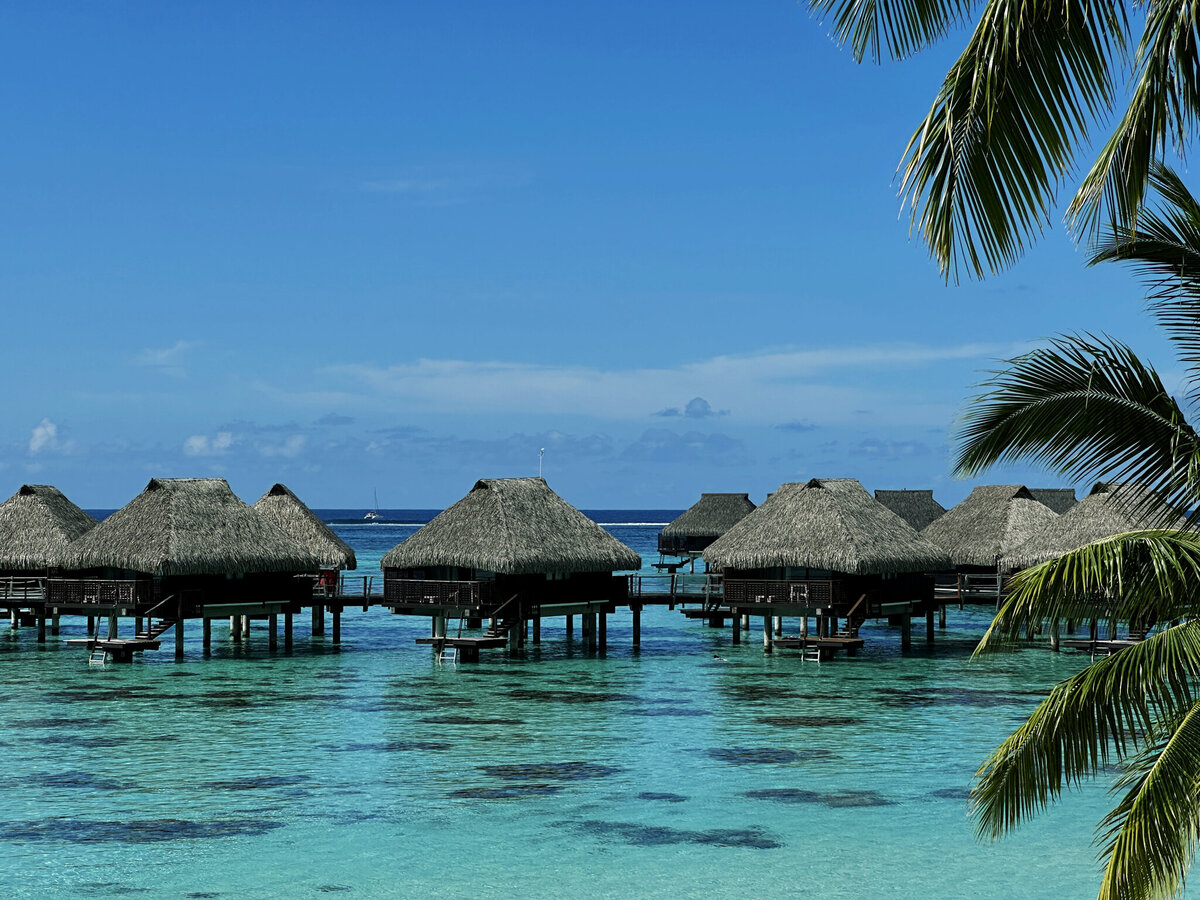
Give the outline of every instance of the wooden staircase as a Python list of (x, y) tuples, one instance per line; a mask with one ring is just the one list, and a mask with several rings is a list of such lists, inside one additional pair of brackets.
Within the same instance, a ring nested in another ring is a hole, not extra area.
[(163, 634), (177, 624), (178, 619), (173, 617), (163, 617), (156, 620), (153, 618), (147, 618), (145, 629), (135, 634), (135, 639), (143, 641), (156, 640)]

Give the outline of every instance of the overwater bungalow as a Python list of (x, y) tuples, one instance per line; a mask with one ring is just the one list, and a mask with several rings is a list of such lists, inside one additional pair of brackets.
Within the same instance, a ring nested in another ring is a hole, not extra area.
[[(704, 551), (705, 560), (724, 575), (724, 602), (736, 615), (764, 615), (764, 649), (772, 648), (770, 618), (800, 616), (802, 647), (815, 644), (821, 649), (856, 649), (862, 642), (856, 631), (865, 618), (889, 617), (902, 626), (905, 644), (908, 640), (910, 617), (924, 613), (931, 627), (934, 608), (932, 579), (923, 573), (950, 565), (947, 554), (915, 531), (908, 523), (875, 499), (855, 479), (814, 479), (807, 482), (786, 484)], [(808, 635), (808, 617), (817, 616), (817, 638)], [(837, 625), (840, 619), (847, 620), (844, 630)]]
[(98, 523), (93, 517), (70, 501), (63, 493), (52, 485), (24, 485), (0, 507), (0, 607), (7, 608), (16, 622), (27, 616), (37, 620), (39, 641), (45, 641), (45, 577), (63, 565), (67, 546)]
[[(385, 602), (397, 613), (433, 617), (433, 635), (422, 641), (441, 649), (460, 650), (464, 660), (477, 658), (480, 647), (506, 646), (515, 651), (525, 639), (527, 621), (533, 623), (535, 643), (540, 639), (540, 619), (547, 616), (565, 616), (582, 615), (587, 644), (603, 648), (606, 635), (606, 616), (617, 604), (627, 602), (627, 581), (613, 572), (640, 569), (641, 557), (555, 493), (541, 477), (480, 479), (470, 492), (384, 556)], [(480, 637), (462, 634), (472, 619), (491, 618), (489, 631)]]
[(331, 594), (337, 589), (337, 573), (344, 570), (354, 570), (357, 566), (355, 552), (342, 539), (285, 485), (276, 483), (254, 503), (253, 509), (273, 522), (315, 556), (322, 560), (316, 586), (318, 594)]
[[(48, 580), (48, 601), (51, 605), (87, 615), (103, 614), (109, 616), (109, 641), (117, 640), (117, 617), (130, 615), (147, 620), (147, 629), (136, 634), (134, 641), (114, 644), (120, 652), (158, 647), (157, 637), (174, 626), (177, 654), (182, 654), (183, 621), (188, 618), (204, 618), (206, 643), (212, 617), (288, 614), (310, 601), (313, 581), (310, 576), (325, 561), (236, 497), (223, 478), (154, 478), (136, 498), (72, 543), (65, 554), (66, 576)], [(147, 647), (132, 646), (139, 641)]]
[(1161, 519), (1146, 507), (1148, 491), (1141, 485), (1097, 482), (1085, 498), (1062, 514), (1033, 532), (1026, 540), (1005, 555), (1001, 564), (1004, 569), (1022, 569), (1054, 558), (1092, 542), (1115, 535), (1161, 524)]
[(951, 559), (953, 575), (946, 575), (939, 579), (939, 591), (947, 597), (953, 593), (958, 601), (969, 600), (999, 602), (1003, 587), (1003, 574), (1008, 571), (1002, 561), (1009, 553), (1037, 532), (1057, 520), (1058, 514), (1035, 498), (1027, 487), (1020, 485), (990, 485), (975, 487), (965, 499), (925, 528), (921, 534), (947, 552)]
[(658, 537), (658, 549), (660, 554), (695, 559), (703, 550), (735, 524), (757, 508), (746, 493), (702, 493), (700, 500), (663, 528)]
[(886, 490), (877, 489), (874, 493), (875, 499), (903, 519), (918, 532), (922, 530), (946, 512), (945, 508), (935, 500), (931, 489), (922, 490), (916, 489)]
[(1072, 508), (1078, 502), (1074, 488), (1029, 488), (1030, 492), (1035, 499), (1047, 506), (1060, 515)]

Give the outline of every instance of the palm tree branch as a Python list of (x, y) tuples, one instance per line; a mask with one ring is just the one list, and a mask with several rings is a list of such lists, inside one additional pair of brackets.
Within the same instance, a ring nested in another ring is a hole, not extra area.
[(824, 24), (829, 23), (832, 35), (839, 45), (849, 44), (855, 60), (859, 62), (868, 57), (875, 62), (881, 62), (885, 56), (898, 60), (908, 57), (933, 43), (951, 28), (964, 22), (977, 4), (974, 0), (809, 0), (809, 10)]
[(1193, 684), (1200, 671), (1200, 624), (1190, 622), (1165, 630), (1092, 665), (1054, 687), (1025, 722), (986, 759), (977, 772), (971, 795), (971, 808), (979, 835), (995, 839), (1005, 834), (1053, 802), (1065, 788), (1096, 776), (1108, 763), (1113, 753), (1122, 756), (1134, 749), (1155, 723), (1194, 703)]
[(1134, 84), (1126, 111), (1081, 184), (1067, 211), (1068, 222), (1080, 233), (1095, 236), (1104, 222), (1136, 232), (1153, 163), (1162, 159), (1169, 144), (1182, 152), (1200, 114), (1200, 51), (1197, 30), (1200, 25), (1200, 8), (1190, 3), (1148, 2), (1145, 31), (1135, 54)]
[(1050, 345), (1009, 361), (1009, 368), (994, 373), (962, 421), (957, 437), (960, 446), (955, 473), (971, 477), (998, 463), (1029, 458), (1073, 480), (1134, 481), (1151, 489), (1145, 500), (1184, 509), (1195, 506), (1200, 483), (1200, 439), (1152, 367), (1142, 362), (1127, 346), (1111, 340), (1067, 335), (1052, 341)]
[(1047, 226), (1057, 184), (1072, 167), (1076, 145), (1086, 142), (1089, 122), (1109, 108), (1114, 93), (1110, 75), (1114, 56), (1124, 49), (1127, 24), (1123, 6), (1071, 0), (1034, 5), (1017, 0), (988, 0), (966, 49), (950, 69), (929, 112), (912, 137), (901, 160), (901, 195), (912, 208), (912, 225), (919, 230), (948, 280), (957, 276), (965, 264), (977, 277), (1010, 264), (1023, 252), (1026, 241)]
[(1132, 767), (1132, 776), (1123, 783), (1133, 785), (1119, 805), (1101, 822), (1100, 835), (1105, 844), (1103, 854), (1108, 857), (1099, 898), (1105, 900), (1175, 896), (1180, 893), (1200, 835), (1200, 805), (1196, 799), (1200, 784), (1200, 704), (1194, 703)]

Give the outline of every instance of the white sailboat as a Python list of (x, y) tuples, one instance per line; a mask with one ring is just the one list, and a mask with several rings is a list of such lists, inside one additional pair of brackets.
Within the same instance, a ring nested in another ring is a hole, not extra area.
[(382, 515), (378, 510), (378, 505), (377, 488), (374, 492), (374, 502), (373, 506), (363, 517), (365, 521), (371, 522), (375, 522), (382, 519)]

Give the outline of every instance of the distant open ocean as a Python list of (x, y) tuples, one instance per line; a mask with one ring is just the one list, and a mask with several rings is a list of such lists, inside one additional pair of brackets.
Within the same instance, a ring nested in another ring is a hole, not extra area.
[[(39, 648), (33, 629), (0, 630), (0, 748), (7, 778), (0, 799), (0, 891), (5, 897), (597, 897), (1030, 898), (1040, 900), (1094, 897), (1099, 876), (1089, 840), (1110, 799), (1096, 786), (1070, 795), (1059, 807), (997, 845), (977, 843), (966, 813), (965, 794), (978, 762), (1027, 715), (1049, 685), (1079, 669), (1087, 657), (1033, 648), (975, 663), (969, 654), (989, 620), (988, 609), (948, 610), (949, 626), (929, 651), (917, 624), (912, 652), (901, 654), (898, 629), (868, 623), (859, 657), (816, 664), (785, 653), (763, 655), (759, 630), (735, 648), (728, 634), (658, 606), (644, 612), (641, 652), (631, 650), (628, 609), (610, 618), (607, 656), (591, 656), (564, 635), (562, 619), (544, 622), (541, 642), (518, 659), (487, 651), (478, 665), (441, 665), (414, 638), (428, 633), (428, 623), (377, 610), (345, 612), (340, 647), (310, 636), (306, 617), (297, 617), (295, 650), (271, 652), (259, 622), (248, 644), (235, 644), (215, 625), (212, 657), (202, 656), (199, 626), (189, 629), (184, 662), (161, 650), (125, 666), (88, 666), (87, 653), (52, 640)], [(376, 571), (381, 555), (434, 515), (434, 510), (382, 510), (395, 524), (364, 525), (361, 510), (320, 510), (359, 555), (359, 574)], [(590, 515), (653, 563), (658, 528), (679, 510), (591, 510)], [(83, 636), (84, 621), (67, 618), (61, 639)]]

